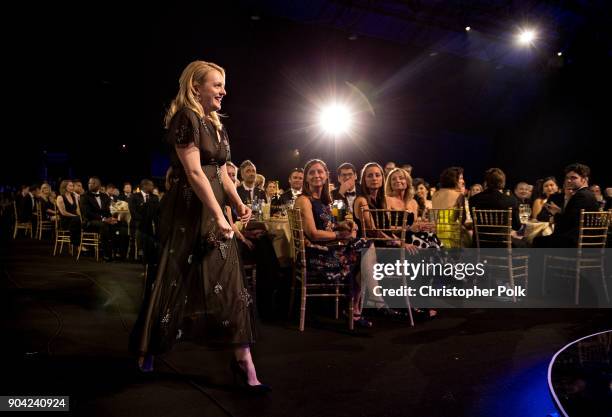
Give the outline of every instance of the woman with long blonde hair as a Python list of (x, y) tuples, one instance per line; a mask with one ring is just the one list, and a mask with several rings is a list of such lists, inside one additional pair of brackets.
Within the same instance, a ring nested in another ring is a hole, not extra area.
[(161, 253), (157, 269), (152, 275), (138, 321), (132, 334), (131, 348), (139, 354), (139, 365), (142, 371), (152, 371), (152, 356), (168, 351), (177, 341), (191, 340), (208, 344), (232, 346), (234, 353), (230, 366), (235, 378), (239, 379), (246, 390), (255, 393), (270, 392), (270, 387), (259, 382), (251, 354), (251, 347), (255, 340), (253, 300), (247, 288), (235, 237), (223, 209), (227, 205), (233, 206), (244, 225), (251, 218), (251, 211), (239, 198), (234, 184), (227, 174), (226, 162), (230, 160), (229, 139), (218, 115), (225, 92), (225, 70), (212, 62), (194, 61), (185, 68), (179, 79), (179, 90), (166, 115), (165, 124), (168, 131), (168, 142), (172, 145), (170, 182), (172, 186), (164, 198), (161, 210), (160, 233)]

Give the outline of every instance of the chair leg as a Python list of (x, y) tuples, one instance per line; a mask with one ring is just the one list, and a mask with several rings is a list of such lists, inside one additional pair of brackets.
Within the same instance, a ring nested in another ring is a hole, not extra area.
[(303, 283), (302, 285), (301, 296), (300, 314), (299, 329), (300, 331), (304, 331), (305, 325), (306, 303), (307, 296), (306, 291), (306, 287)]
[(335, 288), (336, 297), (335, 295), (335, 320), (338, 320), (339, 318), (339, 299), (340, 295), (339, 288), (337, 285)]
[(512, 297), (513, 303), (516, 303), (516, 297), (514, 289), (515, 287), (514, 278), (513, 263), (512, 258), (513, 257), (509, 256), (508, 266), (509, 272), (509, 282), (511, 287), (513, 291), (513, 295)]
[(16, 239), (18, 228), (17, 223), (16, 221), (14, 228), (13, 239)]
[(546, 281), (547, 272), (548, 262), (548, 258), (546, 255), (544, 258), (543, 268), (542, 279), (542, 295), (545, 296), (547, 292)]
[(288, 313), (288, 319), (290, 319), (292, 314), (295, 300), (295, 295), (296, 290), (295, 285), (297, 280), (296, 278), (296, 274), (297, 274), (295, 266), (293, 267), (292, 276), (292, 280), (290, 292), (289, 308)]
[[(53, 256), (56, 256), (58, 243), (58, 242), (57, 238), (55, 241), (53, 253)], [(61, 250), (60, 248), (60, 252), (61, 254)], [(63, 247), (63, 242), (62, 245)]]
[(353, 317), (354, 311), (354, 300), (352, 294), (350, 294), (349, 297), (348, 322), (349, 326), (349, 330), (352, 331), (354, 330), (354, 315)]
[(580, 282), (580, 268), (577, 264), (576, 269), (576, 276), (575, 295), (575, 305), (578, 305), (579, 303)]
[(602, 280), (602, 283), (606, 300), (609, 304), (610, 300), (607, 285), (605, 275), (603, 262), (602, 260), (602, 264), (600, 268)]

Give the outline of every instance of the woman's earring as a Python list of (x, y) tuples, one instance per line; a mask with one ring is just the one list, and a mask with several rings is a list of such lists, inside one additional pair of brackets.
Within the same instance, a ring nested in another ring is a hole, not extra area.
[(195, 94), (195, 96), (194, 96), (196, 100), (196, 101), (200, 102), (201, 98), (200, 94)]

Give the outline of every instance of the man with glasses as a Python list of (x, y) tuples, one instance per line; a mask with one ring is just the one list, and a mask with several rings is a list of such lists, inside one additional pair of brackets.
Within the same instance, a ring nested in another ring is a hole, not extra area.
[(565, 203), (565, 208), (561, 207), (554, 202), (550, 201), (545, 205), (548, 211), (554, 215), (554, 221), (555, 225), (553, 234), (549, 236), (541, 236), (534, 239), (534, 246), (538, 247), (555, 248), (568, 248), (577, 247), (579, 228), (580, 211), (583, 209), (586, 211), (599, 211), (599, 205), (594, 195), (588, 188), (588, 184), (590, 173), (590, 168), (584, 164), (577, 163), (569, 165), (565, 169), (565, 173), (564, 188), (570, 196)]
[(339, 187), (334, 190), (331, 195), (333, 200), (343, 200), (351, 213), (353, 213), (353, 205), (356, 198), (360, 194), (357, 185), (357, 175), (356, 170), (353, 164), (346, 162), (337, 167), (337, 178), (338, 176)]

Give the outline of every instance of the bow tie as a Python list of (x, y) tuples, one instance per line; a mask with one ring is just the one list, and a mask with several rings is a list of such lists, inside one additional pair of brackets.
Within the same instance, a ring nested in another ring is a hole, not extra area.
[(354, 191), (350, 192), (346, 192), (345, 195), (346, 197), (351, 196), (356, 196), (356, 192)]
[(97, 197), (101, 195), (100, 194), (99, 192), (97, 193), (92, 193), (92, 195)]

